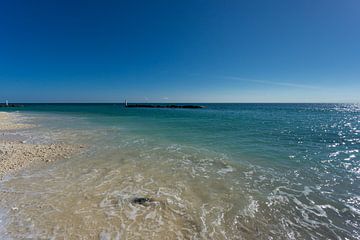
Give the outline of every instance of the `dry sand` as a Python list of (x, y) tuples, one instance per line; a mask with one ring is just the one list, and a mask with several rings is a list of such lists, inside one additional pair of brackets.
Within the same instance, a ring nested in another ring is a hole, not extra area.
[[(35, 164), (51, 162), (55, 160), (67, 158), (77, 151), (77, 150), (83, 146), (74, 146), (63, 144), (31, 144), (20, 141), (0, 140), (0, 179), (2, 179), (5, 175)], [(19, 130), (21, 129), (34, 127), (34, 125), (21, 123), (17, 122), (16, 114), (10, 113), (0, 112), (0, 132)]]

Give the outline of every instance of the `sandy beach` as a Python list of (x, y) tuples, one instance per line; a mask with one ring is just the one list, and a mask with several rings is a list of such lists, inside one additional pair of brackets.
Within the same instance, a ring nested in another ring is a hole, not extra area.
[[(66, 159), (80, 147), (63, 144), (35, 144), (27, 143), (24, 141), (9, 140), (1, 139), (0, 135), (0, 180), (6, 175), (35, 164), (46, 163), (61, 159)], [(0, 133), (9, 132), (19, 131), (25, 129), (33, 128), (35, 125), (19, 122), (15, 113), (0, 112)]]

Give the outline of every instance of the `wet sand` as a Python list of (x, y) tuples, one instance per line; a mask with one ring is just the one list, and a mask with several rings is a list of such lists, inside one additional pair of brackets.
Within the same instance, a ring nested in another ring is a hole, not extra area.
[[(59, 159), (63, 159), (67, 158), (77, 150), (81, 146), (74, 146), (63, 144), (35, 144), (27, 143), (24, 141), (1, 139), (0, 135), (0, 180), (6, 175), (36, 164), (44, 163), (48, 163)], [(6, 132), (12, 132), (35, 127), (35, 125), (19, 122), (15, 113), (0, 112), (0, 132), (2, 136)]]
[(30, 128), (35, 126), (31, 124), (19, 123), (16, 118), (16, 114), (12, 113), (4, 112), (0, 112), (0, 130), (1, 132), (5, 131), (21, 129)]

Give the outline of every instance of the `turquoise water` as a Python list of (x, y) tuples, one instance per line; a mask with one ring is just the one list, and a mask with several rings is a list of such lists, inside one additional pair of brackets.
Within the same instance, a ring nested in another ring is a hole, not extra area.
[[(100, 204), (99, 210), (106, 214), (110, 207), (99, 203), (113, 198), (118, 201), (117, 210), (126, 212), (127, 205), (124, 191), (131, 185), (132, 192), (156, 196), (168, 206), (154, 210), (154, 214), (160, 214), (165, 224), (157, 229), (157, 233), (174, 231), (174, 236), (189, 239), (300, 239), (360, 239), (360, 105), (352, 104), (204, 104), (205, 109), (128, 109), (116, 104), (30, 104), (22, 108), (10, 110), (19, 112), (41, 125), (36, 131), (49, 134), (66, 132), (66, 141), (84, 143), (91, 147), (87, 154), (62, 163), (58, 163), (48, 169), (36, 170), (37, 174), (50, 171), (54, 179), (77, 180), (68, 174), (73, 170), (79, 182), (68, 191), (75, 193), (65, 199), (74, 197), (79, 189), (88, 189), (87, 195), (96, 190), (90, 186), (110, 184), (92, 197), (90, 202)], [(82, 236), (99, 236), (111, 238), (118, 236), (136, 237), (136, 232), (149, 233), (152, 226), (141, 221), (142, 212), (138, 217), (118, 216), (111, 227), (96, 219), (92, 230), (84, 229)], [(11, 177), (1, 188), (10, 189), (25, 185), (21, 182), (24, 177), (38, 179), (37, 190), (49, 175), (33, 176), (35, 170)], [(45, 236), (58, 236), (40, 221), (34, 221), (31, 236), (38, 236), (39, 232)], [(65, 185), (64, 180), (49, 182), (46, 188), (54, 188)], [(164, 210), (168, 208), (175, 212), (182, 211), (181, 220)], [(134, 185), (120, 179), (119, 174), (133, 180)], [(57, 227), (67, 229), (67, 224), (63, 223)], [(20, 216), (13, 215), (9, 224)], [(18, 236), (30, 236), (21, 231)], [(89, 173), (89, 180), (82, 180)], [(31, 213), (23, 212), (22, 218)], [(34, 205), (39, 204), (34, 197)], [(66, 236), (74, 236), (71, 231)], [(106, 167), (111, 170), (102, 172)], [(117, 207), (111, 206), (113, 212)]]

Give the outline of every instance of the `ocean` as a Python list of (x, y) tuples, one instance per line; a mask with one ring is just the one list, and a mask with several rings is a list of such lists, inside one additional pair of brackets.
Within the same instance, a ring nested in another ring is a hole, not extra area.
[[(121, 104), (26, 104), (23, 108), (6, 109), (18, 112), (21, 121), (36, 124), (35, 128), (8, 133), (13, 137), (36, 143), (65, 142), (71, 144), (83, 144), (86, 149), (84, 153), (40, 167), (34, 167), (6, 177), (0, 184), (0, 235), (5, 239), (39, 238), (44, 239), (262, 239), (360, 239), (360, 104), (249, 104), (199, 104), (207, 107), (202, 109), (164, 109), (126, 108)], [(152, 199), (147, 205), (135, 204), (131, 200), (138, 197)]]

